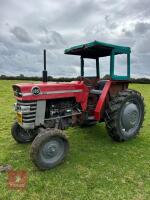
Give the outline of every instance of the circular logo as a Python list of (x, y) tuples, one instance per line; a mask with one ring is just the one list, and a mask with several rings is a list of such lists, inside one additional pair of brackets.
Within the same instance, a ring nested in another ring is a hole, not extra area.
[(40, 93), (40, 88), (36, 86), (32, 88), (31, 92), (35, 95), (39, 95)]

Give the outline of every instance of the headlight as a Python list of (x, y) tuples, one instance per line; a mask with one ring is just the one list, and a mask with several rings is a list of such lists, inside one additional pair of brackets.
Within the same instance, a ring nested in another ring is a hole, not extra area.
[(20, 110), (23, 114), (24, 113), (30, 112), (30, 106), (20, 106)]
[(14, 107), (15, 111), (23, 113), (27, 113), (30, 112), (30, 106), (25, 106), (17, 105), (15, 102)]

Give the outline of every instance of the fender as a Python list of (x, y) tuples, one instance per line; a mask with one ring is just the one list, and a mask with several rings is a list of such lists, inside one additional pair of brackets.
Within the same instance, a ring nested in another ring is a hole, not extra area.
[(100, 111), (101, 111), (104, 104), (106, 98), (110, 89), (112, 81), (110, 80), (108, 81), (107, 81), (102, 91), (102, 94), (100, 96), (94, 112), (95, 112), (95, 118), (98, 122), (101, 118), (101, 114)]

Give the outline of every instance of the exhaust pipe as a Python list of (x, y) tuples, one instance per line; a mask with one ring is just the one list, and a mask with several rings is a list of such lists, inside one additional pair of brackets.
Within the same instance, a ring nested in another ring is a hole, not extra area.
[(43, 82), (47, 82), (48, 77), (47, 76), (46, 63), (46, 51), (45, 48), (43, 52), (44, 60), (44, 64), (43, 77)]

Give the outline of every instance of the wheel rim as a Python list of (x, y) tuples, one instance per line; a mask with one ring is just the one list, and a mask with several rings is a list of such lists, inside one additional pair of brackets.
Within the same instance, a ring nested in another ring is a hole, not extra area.
[(123, 106), (121, 110), (120, 116), (120, 121), (121, 129), (123, 133), (124, 134), (128, 135), (128, 136), (133, 134), (133, 133), (137, 131), (138, 128), (141, 121), (141, 108), (139, 102), (135, 100), (131, 100), (127, 102), (126, 102)]
[(42, 146), (39, 151), (40, 157), (43, 163), (44, 162), (48, 164), (52, 164), (55, 163), (63, 157), (65, 150), (65, 146), (64, 142), (62, 138), (54, 137), (53, 138), (44, 144)]

